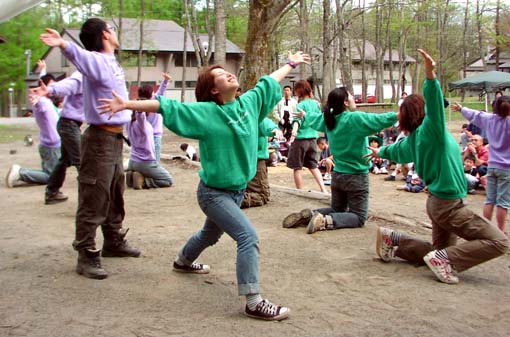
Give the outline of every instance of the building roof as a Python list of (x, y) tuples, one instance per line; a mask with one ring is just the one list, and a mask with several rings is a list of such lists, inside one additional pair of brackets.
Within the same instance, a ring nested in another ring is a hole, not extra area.
[[(361, 62), (361, 53), (362, 45), (363, 41), (359, 39), (351, 40), (351, 58), (353, 62)], [(365, 61), (376, 61), (376, 53), (374, 44), (369, 41), (365, 40)], [(391, 52), (391, 58), (392, 62), (400, 62), (400, 58), (398, 50), (393, 49)], [(407, 63), (416, 63), (416, 59), (413, 58), (407, 55), (404, 55), (404, 61)], [(384, 57), (384, 62), (390, 62), (390, 51), (386, 50)]]
[[(144, 36), (144, 42), (143, 49), (151, 51), (183, 52), (183, 47), (184, 29), (172, 20), (145, 20), (143, 32)], [(136, 51), (139, 49), (140, 23), (140, 19), (123, 18), (122, 23), (122, 37), (121, 35), (122, 50), (127, 51)], [(226, 44), (226, 54), (244, 54), (243, 50), (227, 39)], [(74, 41), (79, 43), (79, 33), (80, 29), (74, 28), (65, 29), (65, 31)], [(193, 53), (195, 50), (190, 36), (188, 36), (186, 43), (186, 50)], [(208, 34), (200, 34), (201, 43), (208, 42)], [(118, 21), (113, 22), (110, 20), (105, 20), (110, 24), (118, 27)], [(214, 43), (208, 45), (214, 48)]]

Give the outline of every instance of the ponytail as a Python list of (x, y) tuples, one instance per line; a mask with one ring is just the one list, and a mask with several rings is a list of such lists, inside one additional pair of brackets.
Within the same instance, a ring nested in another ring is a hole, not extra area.
[(328, 130), (333, 130), (336, 125), (336, 116), (344, 112), (346, 108), (345, 105), (345, 101), (348, 100), (349, 94), (345, 87), (342, 87), (333, 89), (328, 95), (328, 99), (323, 109), (324, 118), (326, 126)]

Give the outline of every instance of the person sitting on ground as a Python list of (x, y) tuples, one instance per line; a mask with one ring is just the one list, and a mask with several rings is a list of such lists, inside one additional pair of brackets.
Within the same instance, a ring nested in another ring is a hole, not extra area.
[(180, 148), (185, 154), (187, 158), (193, 161), (199, 161), (198, 155), (197, 151), (194, 146), (187, 143), (182, 143), (181, 145), (180, 143)]
[(328, 95), (327, 102), (323, 109), (323, 115), (305, 114), (303, 123), (321, 132), (325, 132), (330, 143), (330, 149), (333, 156), (335, 165), (333, 169), (331, 183), (331, 207), (312, 210), (307, 209), (288, 215), (283, 221), (283, 228), (289, 228), (303, 225), (307, 226), (306, 233), (312, 234), (320, 230), (330, 230), (346, 228), (360, 228), (364, 225), (368, 217), (369, 187), (369, 173), (370, 163), (366, 161), (364, 157), (368, 152), (368, 136), (373, 134), (395, 123), (397, 119), (397, 114), (392, 112), (376, 114), (357, 111), (353, 95), (344, 87), (333, 89)]
[[(128, 136), (131, 147), (130, 153), (130, 157), (126, 174), (126, 182), (128, 187), (132, 187), (137, 190), (144, 188), (170, 187), (173, 183), (173, 179), (170, 173), (157, 162), (155, 153), (154, 136), (154, 132), (152, 124), (148, 120), (147, 113), (133, 111), (131, 120), (127, 125)], [(149, 85), (142, 85), (138, 91), (139, 100), (146, 100), (153, 97), (153, 88)]]
[[(408, 137), (400, 142), (377, 149), (373, 148), (371, 156), (377, 156), (401, 162), (414, 162), (416, 171), (423, 179), (429, 191), (426, 208), (432, 224), (432, 243), (423, 240), (389, 228), (378, 227), (376, 234), (376, 252), (383, 262), (389, 262), (397, 256), (414, 264), (426, 263), (439, 281), (450, 284), (459, 283), (458, 273), (504, 254), (509, 250), (509, 240), (500, 230), (469, 209), (463, 201), (467, 191), (459, 145), (447, 129), (443, 98), (441, 86), (435, 75), (435, 62), (425, 51), (418, 49), (425, 63), (425, 82), (423, 88), (423, 96), (414, 94), (407, 97), (400, 110), (399, 120), (401, 128), (408, 133)], [(456, 245), (457, 235), (465, 240)], [(431, 139), (435, 140), (434, 146), (429, 143)]]
[(475, 163), (476, 159), (475, 159), (474, 155), (470, 154), (465, 157), (464, 162), (464, 170), (465, 176), (467, 181), (468, 191), (469, 194), (473, 194), (476, 192), (476, 188), (480, 185), (480, 176), (478, 170), (475, 165)]
[(409, 192), (418, 193), (424, 190), (425, 186), (424, 182), (423, 181), (419, 176), (418, 174), (414, 173), (412, 174), (408, 174), (405, 185), (397, 187), (397, 190), (403, 190)]
[[(42, 170), (23, 168), (16, 164), (11, 165), (6, 177), (6, 187), (11, 188), (16, 186), (29, 184), (46, 185), (52, 172), (53, 172), (58, 163), (60, 156), (61, 139), (57, 131), (57, 123), (59, 116), (56, 107), (50, 99), (48, 94), (42, 97), (32, 92), (29, 97), (33, 107), (33, 111), (36, 122), (40, 130), (39, 135), (39, 154), (41, 158), (41, 162)], [(41, 79), (44, 85), (48, 85), (56, 81), (51, 74), (46, 74)]]
[(270, 190), (268, 176), (268, 172), (266, 163), (269, 158), (269, 152), (267, 140), (268, 136), (274, 136), (277, 138), (283, 138), (283, 133), (273, 121), (266, 117), (259, 125), (259, 137), (258, 141), (257, 168), (255, 176), (248, 184), (244, 192), (243, 200), (240, 208), (259, 207), (268, 203), (270, 199)]
[[(387, 160), (380, 158), (373, 158), (372, 161), (372, 165), (370, 169), (369, 168), (369, 172), (376, 174), (388, 174), (388, 169), (387, 171), (388, 164), (389, 164)], [(369, 139), (369, 146), (378, 148), (378, 147), (382, 146), (382, 140), (380, 137), (376, 136), (370, 136)]]
[(489, 160), (489, 152), (488, 147), (484, 145), (484, 141), (481, 135), (474, 135), (470, 140), (465, 149), (461, 158), (465, 159), (469, 155), (474, 156), (475, 160), (475, 165), (477, 168), (480, 176), (485, 176), (487, 173), (488, 164)]
[(463, 132), (461, 133), (460, 142), (462, 150), (463, 151), (465, 151), (468, 144), (475, 135), (482, 135), (482, 131), (479, 127), (472, 123), (468, 123), (465, 129), (463, 127)]
[(333, 157), (330, 152), (329, 143), (325, 137), (318, 137), (317, 140), (317, 145), (320, 151), (319, 165), (319, 169), (323, 175), (323, 179), (325, 182), (325, 184), (331, 182), (331, 173), (334, 166), (334, 161)]
[(259, 239), (254, 227), (240, 207), (247, 184), (255, 175), (257, 159), (258, 129), (260, 123), (281, 98), (281, 91), (278, 83), (301, 63), (310, 63), (310, 56), (301, 52), (294, 54), (288, 52), (288, 63), (269, 75), (261, 77), (255, 87), (236, 98), (236, 91), (239, 86), (236, 76), (229, 72), (219, 65), (214, 65), (204, 68), (198, 76), (195, 91), (197, 102), (185, 103), (161, 97), (157, 100), (139, 101), (127, 101), (114, 93), (114, 99), (99, 99), (105, 104), (98, 106), (105, 113), (109, 112), (113, 114), (120, 110), (127, 109), (162, 113), (164, 125), (180, 136), (199, 140), (200, 157), (202, 166), (199, 172), (200, 180), (197, 192), (198, 203), (206, 216), (203, 228), (193, 235), (179, 251), (173, 267), (176, 272), (203, 274), (210, 273), (210, 266), (194, 262), (205, 249), (217, 243), (225, 232), (237, 242), (237, 282), (239, 295), (246, 296), (245, 314), (249, 317), (266, 320), (282, 320), (288, 318), (290, 310), (286, 307), (276, 305), (261, 297), (259, 283)]

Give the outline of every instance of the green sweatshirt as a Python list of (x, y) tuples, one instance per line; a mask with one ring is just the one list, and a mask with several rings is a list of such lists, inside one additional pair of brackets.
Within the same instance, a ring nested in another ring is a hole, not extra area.
[(199, 173), (201, 180), (208, 186), (220, 189), (233, 190), (242, 190), (255, 175), (257, 158), (258, 129), (259, 125), (281, 98), (281, 89), (279, 83), (269, 76), (263, 76), (254, 88), (246, 92), (234, 101), (221, 105), (211, 102), (184, 103), (158, 96), (160, 107), (158, 111), (163, 117), (163, 124), (170, 130), (181, 136), (198, 140), (202, 167)]
[[(317, 117), (322, 115), (319, 105), (317, 101), (313, 99), (305, 99), (298, 103), (297, 108), (305, 111), (307, 116), (310, 116), (310, 118)], [(314, 139), (318, 137), (317, 131), (311, 127), (306, 123), (301, 122), (303, 121), (297, 120), (293, 121), (300, 123), (300, 128), (299, 126), (298, 132), (295, 139)]]
[(306, 115), (303, 123), (311, 125), (315, 129), (326, 133), (335, 165), (333, 170), (337, 172), (351, 174), (367, 174), (371, 165), (363, 156), (369, 154), (368, 143), (368, 136), (394, 124), (397, 120), (395, 112), (389, 112), (380, 114), (355, 111), (345, 111), (336, 116), (336, 124), (334, 130), (328, 130), (322, 114), (319, 117)]
[(259, 160), (264, 159), (269, 159), (268, 138), (269, 136), (273, 136), (274, 134), (273, 130), (277, 129), (278, 127), (273, 121), (268, 118), (264, 118), (264, 119), (259, 125), (258, 132), (259, 130), (258, 145), (258, 153), (257, 157)]
[(382, 147), (379, 152), (379, 156), (401, 163), (414, 162), (414, 169), (424, 181), (432, 195), (445, 199), (452, 199), (465, 198), (467, 191), (467, 185), (463, 169), (463, 164), (459, 145), (448, 131), (446, 127), (443, 95), (438, 81), (426, 79), (423, 90), (425, 101), (425, 117), (421, 125), (407, 137), (397, 143)]

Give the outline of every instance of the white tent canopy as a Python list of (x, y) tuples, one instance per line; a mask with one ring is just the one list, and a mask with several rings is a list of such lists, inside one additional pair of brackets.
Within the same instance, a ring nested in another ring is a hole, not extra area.
[(35, 6), (44, 0), (0, 0), (0, 23), (6, 21), (28, 9)]

